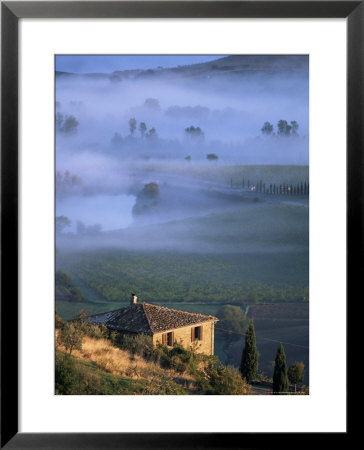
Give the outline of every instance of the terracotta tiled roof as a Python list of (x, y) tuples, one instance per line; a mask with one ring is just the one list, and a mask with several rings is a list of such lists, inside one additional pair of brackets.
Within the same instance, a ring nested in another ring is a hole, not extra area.
[(94, 323), (102, 324), (106, 325), (109, 329), (128, 332), (139, 333), (143, 333), (151, 335), (161, 332), (209, 321), (218, 321), (216, 317), (212, 316), (186, 312), (148, 303), (137, 303), (117, 310), (101, 314), (90, 316), (90, 320)]

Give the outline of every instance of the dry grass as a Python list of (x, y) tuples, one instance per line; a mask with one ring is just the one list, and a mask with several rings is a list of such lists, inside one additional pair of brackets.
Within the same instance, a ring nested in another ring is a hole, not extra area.
[[(190, 386), (193, 382), (193, 377), (187, 374), (182, 375), (170, 369), (161, 368), (159, 364), (147, 361), (138, 355), (133, 355), (127, 351), (125, 351), (113, 346), (110, 341), (103, 339), (96, 339), (84, 336), (82, 346), (82, 351), (74, 350), (72, 355), (83, 360), (96, 364), (98, 368), (111, 374), (129, 377), (135, 379), (145, 379), (150, 381), (165, 380), (166, 376), (172, 380), (174, 379), (179, 385)], [(58, 350), (65, 352), (65, 348), (59, 345)]]

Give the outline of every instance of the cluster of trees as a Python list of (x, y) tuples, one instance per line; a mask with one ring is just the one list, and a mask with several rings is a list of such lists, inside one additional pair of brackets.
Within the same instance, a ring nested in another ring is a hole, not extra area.
[[(140, 122), (139, 125), (139, 130), (141, 138), (148, 137), (152, 138), (157, 136), (156, 130), (153, 126), (147, 133), (147, 126), (145, 122)], [(128, 122), (130, 134), (130, 136), (134, 136), (135, 132), (136, 131), (138, 122), (135, 118), (130, 118)]]
[[(290, 124), (285, 120), (279, 120), (277, 124), (277, 135), (280, 136), (298, 136), (298, 132), (299, 124), (294, 120), (290, 122)], [(265, 122), (262, 127), (261, 130), (262, 134), (267, 136), (271, 135), (275, 135), (274, 130), (274, 125), (269, 122)]]
[(63, 133), (72, 134), (76, 133), (78, 128), (79, 124), (78, 120), (72, 115), (63, 115), (62, 113), (58, 112), (57, 111), (55, 120), (56, 124), (56, 129)]
[[(302, 382), (304, 378), (304, 366), (303, 362), (295, 362), (289, 367), (287, 366), (286, 357), (283, 345), (281, 343), (276, 354), (273, 377), (273, 394), (284, 394), (289, 393), (289, 383), (294, 384), (294, 391), (295, 393), (297, 384)], [(243, 350), (240, 369), (242, 378), (244, 378), (249, 384), (253, 382), (256, 376), (258, 368), (258, 362), (259, 354), (257, 349), (255, 332), (253, 322), (251, 321), (247, 330), (245, 340), (245, 345)]]
[[(157, 138), (158, 136), (156, 129), (153, 127), (148, 130), (148, 128), (145, 122), (140, 122), (138, 127), (138, 122), (133, 116), (128, 122), (130, 137), (134, 137), (137, 130), (138, 129), (141, 139), (148, 138)], [(192, 125), (189, 127), (185, 128), (185, 135), (193, 141), (199, 142), (204, 139), (205, 134), (200, 127), (196, 127)], [(120, 144), (123, 140), (122, 136), (118, 133), (115, 133), (111, 141), (115, 144)], [(217, 159), (216, 157), (212, 159)]]
[(58, 170), (55, 177), (56, 191), (57, 198), (60, 198), (64, 196), (70, 195), (77, 193), (81, 193), (82, 189), (82, 179), (77, 175), (72, 173), (68, 170), (63, 172)]
[(225, 329), (231, 331), (235, 333), (244, 333), (248, 325), (248, 321), (246, 317), (246, 312), (244, 312), (240, 306), (229, 305), (225, 305), (219, 309), (217, 315), (219, 319), (219, 328)]
[(83, 292), (81, 288), (76, 286), (72, 286), (72, 277), (69, 273), (61, 269), (56, 271), (55, 277), (55, 281), (56, 287), (60, 287), (63, 288), (64, 293), (69, 296), (70, 300), (74, 302), (81, 302), (83, 299)]
[[(151, 139), (152, 138), (156, 138), (158, 137), (156, 129), (153, 127), (148, 130), (147, 124), (143, 121), (140, 122), (138, 127), (138, 122), (135, 117), (131, 117), (128, 122), (129, 130), (129, 137), (134, 137), (137, 130), (139, 131), (141, 139), (147, 138)], [(160, 110), (160, 105), (158, 99), (152, 98), (147, 98), (144, 103), (144, 108), (148, 109), (155, 112)], [(119, 145), (122, 144), (123, 140), (122, 136), (118, 133), (116, 131), (112, 139), (112, 143), (115, 145)]]
[(159, 186), (157, 182), (151, 182), (144, 185), (143, 189), (138, 193), (135, 205), (133, 206), (132, 213), (135, 216), (141, 215), (152, 212), (159, 204), (158, 198), (160, 193)]
[[(82, 235), (86, 235), (86, 234), (90, 235), (101, 232), (102, 228), (101, 224), (96, 224), (87, 226), (83, 222), (78, 220), (76, 223), (76, 228), (77, 234)], [(72, 221), (66, 216), (62, 215), (60, 216), (56, 216), (55, 220), (56, 234), (58, 235), (64, 233), (64, 231), (72, 225)]]
[(82, 180), (78, 175), (72, 174), (71, 174), (69, 170), (67, 170), (63, 172), (61, 171), (57, 171), (56, 174), (56, 188), (58, 189), (63, 186), (77, 186), (82, 184)]
[(205, 135), (203, 131), (202, 131), (200, 127), (196, 127), (192, 125), (189, 127), (185, 128), (185, 132), (186, 136), (192, 139), (201, 141), (202, 140), (204, 139)]
[[(218, 160), (218, 156), (216, 154), (212, 153), (206, 155), (206, 159), (209, 161), (214, 161)], [(190, 161), (192, 160), (191, 155), (189, 155), (185, 157), (185, 160)]]

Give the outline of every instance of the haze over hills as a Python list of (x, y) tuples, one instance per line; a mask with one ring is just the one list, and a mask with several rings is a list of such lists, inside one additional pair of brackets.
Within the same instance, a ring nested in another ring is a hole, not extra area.
[(185, 65), (172, 68), (154, 67), (150, 69), (120, 70), (113, 71), (112, 73), (94, 73), (78, 74), (70, 72), (56, 71), (56, 77), (80, 77), (105, 79), (109, 78), (113, 81), (121, 81), (124, 79), (134, 79), (146, 77), (173, 77), (177, 76), (186, 77), (203, 78), (207, 75), (217, 77), (222, 74), (232, 74), (236, 76), (242, 76), (253, 73), (257, 74), (262, 73), (268, 74), (299, 73), (306, 76), (308, 75), (308, 56), (304, 55), (270, 55), (231, 55), (208, 62), (189, 65)]

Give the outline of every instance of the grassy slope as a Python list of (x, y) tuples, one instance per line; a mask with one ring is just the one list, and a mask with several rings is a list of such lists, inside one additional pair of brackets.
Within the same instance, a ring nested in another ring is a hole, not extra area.
[[(183, 387), (193, 387), (194, 383), (193, 377), (187, 374), (180, 374), (170, 369), (162, 369), (159, 364), (147, 361), (137, 355), (133, 355), (129, 352), (113, 346), (109, 340), (86, 337), (83, 339), (82, 350), (74, 350), (72, 356), (79, 371), (86, 371), (87, 379), (90, 375), (97, 377), (96, 384), (102, 388), (106, 392), (113, 394), (143, 394), (150, 393), (150, 389), (155, 389), (159, 387), (163, 390), (163, 386), (167, 385), (178, 393), (182, 394), (187, 392)], [(65, 349), (60, 345), (57, 352), (65, 354)]]
[(134, 380), (131, 378), (109, 374), (99, 368), (93, 363), (71, 356), (71, 360), (75, 363), (75, 369), (88, 379), (93, 381), (93, 387), (94, 393), (91, 389), (87, 395), (141, 395), (147, 386), (147, 382), (144, 380)]

